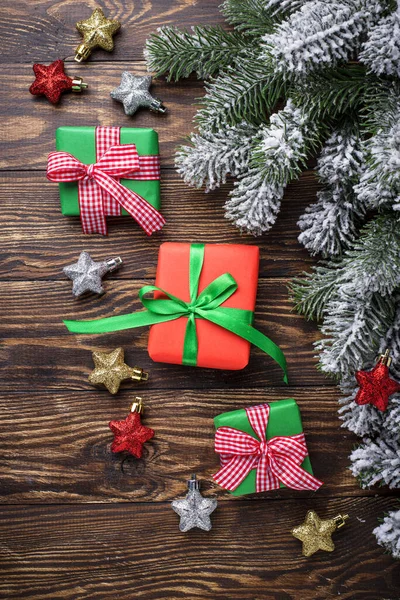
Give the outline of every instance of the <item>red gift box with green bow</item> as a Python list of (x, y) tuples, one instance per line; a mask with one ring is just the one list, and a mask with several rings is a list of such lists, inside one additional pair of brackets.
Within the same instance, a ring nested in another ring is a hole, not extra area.
[(151, 325), (148, 348), (149, 353), (154, 361), (222, 369), (240, 369), (246, 366), (249, 359), (251, 342), (272, 358), (283, 368), (285, 381), (287, 381), (286, 361), (282, 350), (271, 340), (253, 326), (257, 286), (259, 253), (257, 247), (232, 244), (205, 244), (165, 243), (160, 247), (156, 286), (147, 285), (140, 290), (139, 297), (146, 310), (92, 321), (65, 321), (66, 326), (73, 333), (103, 333)]

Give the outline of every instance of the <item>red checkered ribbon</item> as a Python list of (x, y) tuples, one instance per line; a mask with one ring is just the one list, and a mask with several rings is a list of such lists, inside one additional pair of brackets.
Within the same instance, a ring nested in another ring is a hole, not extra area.
[(317, 490), (323, 483), (306, 471), (300, 466), (308, 453), (303, 433), (291, 436), (276, 436), (267, 441), (266, 432), (269, 416), (270, 408), (268, 404), (264, 404), (245, 409), (251, 426), (259, 439), (253, 437), (245, 432), (224, 426), (218, 428), (215, 437), (215, 449), (221, 456), (221, 468), (213, 477), (216, 482), (224, 488), (231, 491), (235, 490), (253, 468), (257, 468), (256, 479), (256, 492), (278, 489), (281, 481), (286, 487), (298, 490)]
[(159, 156), (139, 156), (134, 144), (119, 145), (119, 128), (109, 127), (97, 127), (96, 132), (96, 143), (97, 163), (89, 165), (85, 165), (68, 152), (53, 152), (48, 156), (47, 178), (54, 182), (78, 182), (78, 190), (82, 227), (84, 233), (94, 233), (107, 234), (106, 215), (120, 215), (122, 207), (135, 219), (148, 235), (162, 228), (165, 223), (163, 216), (149, 203), (139, 195), (123, 186), (118, 182), (119, 178), (142, 180), (154, 180), (160, 178)]

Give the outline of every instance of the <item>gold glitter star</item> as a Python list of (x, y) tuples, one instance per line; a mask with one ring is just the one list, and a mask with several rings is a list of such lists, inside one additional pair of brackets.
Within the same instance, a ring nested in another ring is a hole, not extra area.
[(95, 47), (99, 47), (107, 51), (112, 51), (114, 46), (113, 35), (118, 31), (121, 26), (120, 22), (116, 20), (107, 19), (100, 8), (96, 8), (88, 19), (77, 22), (76, 27), (83, 37), (83, 42), (77, 47), (75, 61), (80, 62), (87, 59), (91, 52)]
[(311, 510), (307, 514), (304, 523), (292, 529), (292, 535), (296, 538), (303, 542), (302, 553), (307, 558), (319, 550), (323, 550), (331, 553), (335, 547), (331, 537), (334, 531), (344, 525), (348, 515), (339, 515), (331, 519), (322, 520), (318, 516), (316, 512)]
[(102, 384), (106, 387), (111, 394), (117, 394), (122, 381), (129, 379), (139, 381), (148, 379), (148, 374), (138, 367), (130, 367), (124, 361), (124, 352), (123, 348), (118, 348), (109, 353), (97, 351), (92, 354), (95, 367), (89, 377), (89, 382), (95, 385)]

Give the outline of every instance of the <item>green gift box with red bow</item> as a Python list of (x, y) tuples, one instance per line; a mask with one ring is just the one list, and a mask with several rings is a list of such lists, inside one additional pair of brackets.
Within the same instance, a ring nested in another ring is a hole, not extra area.
[(274, 490), (283, 487), (299, 490), (317, 490), (323, 483), (314, 477), (303, 431), (300, 411), (294, 398), (283, 400), (223, 413), (213, 418), (216, 430), (215, 449), (220, 454), (221, 468), (213, 477), (216, 482), (236, 496), (252, 493)]

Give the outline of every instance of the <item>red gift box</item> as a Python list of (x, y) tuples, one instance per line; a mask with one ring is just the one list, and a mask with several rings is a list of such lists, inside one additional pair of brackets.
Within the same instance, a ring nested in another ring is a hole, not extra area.
[[(248, 310), (253, 312), (255, 308), (259, 265), (259, 248), (254, 246), (229, 244), (205, 244), (204, 261), (199, 282), (199, 293), (215, 279), (224, 273), (230, 273), (238, 284), (238, 288), (221, 306)], [(250, 349), (249, 342), (209, 321), (197, 318), (196, 323), (198, 345), (197, 366), (222, 369), (237, 370), (244, 368), (249, 363)], [(170, 243), (161, 244), (159, 255), (156, 278), (156, 286), (185, 301), (190, 302), (189, 279), (190, 255), (191, 243)], [(183, 347), (187, 321), (186, 316), (176, 320), (153, 325), (150, 330), (148, 346), (149, 355), (154, 361), (178, 364), (182, 364)], [(156, 297), (163, 297), (159, 293)]]
[(217, 245), (165, 243), (160, 249), (156, 280), (156, 285), (145, 285), (138, 293), (145, 310), (91, 321), (63, 321), (70, 331), (76, 333), (104, 333), (147, 326), (151, 326), (148, 347), (149, 354), (154, 361), (212, 368), (236, 370), (244, 368), (248, 364), (251, 343), (275, 360), (284, 371), (284, 382), (288, 382), (286, 360), (282, 350), (271, 340), (253, 326), (258, 276), (259, 252), (257, 247), (241, 245)]

